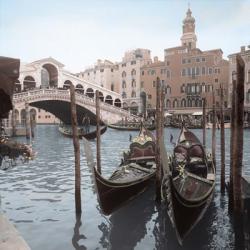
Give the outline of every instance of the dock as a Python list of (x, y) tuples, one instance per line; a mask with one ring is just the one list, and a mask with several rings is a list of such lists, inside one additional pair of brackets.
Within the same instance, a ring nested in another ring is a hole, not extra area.
[(31, 249), (28, 245), (14, 226), (15, 225), (12, 225), (5, 215), (0, 213), (0, 250), (31, 250)]

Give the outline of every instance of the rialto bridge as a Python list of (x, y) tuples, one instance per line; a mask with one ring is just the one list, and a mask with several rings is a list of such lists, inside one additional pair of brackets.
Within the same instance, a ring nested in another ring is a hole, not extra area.
[[(31, 106), (35, 107), (39, 109), (43, 109), (51, 113), (66, 124), (71, 124), (70, 98), (70, 92), (68, 88), (67, 90), (61, 89), (38, 89), (15, 94), (13, 97), (13, 102), (15, 109), (15, 114), (17, 121), (18, 115), (18, 107), (23, 107), (27, 103)], [(96, 109), (95, 98), (90, 97), (81, 93), (76, 93), (76, 104), (77, 110), (78, 124), (81, 124), (83, 117), (87, 115), (90, 119), (92, 124), (95, 124), (95, 119)], [(130, 118), (131, 116), (128, 111), (122, 109), (114, 105), (104, 102), (104, 98), (100, 97), (101, 100), (100, 105), (101, 120), (107, 123), (111, 123), (116, 122), (120, 120), (125, 117)], [(23, 108), (20, 115), (24, 118), (25, 112)]]
[(76, 98), (78, 121), (80, 124), (83, 117), (86, 113), (94, 124), (95, 110), (95, 93), (97, 89), (100, 93), (101, 107), (101, 119), (105, 122), (111, 123), (120, 120), (123, 116), (128, 118), (132, 117), (129, 112), (122, 109), (122, 99), (120, 94), (104, 88), (97, 83), (87, 81), (78, 77), (64, 69), (64, 65), (56, 60), (50, 57), (26, 64), (21, 63), (19, 81), (15, 86), (15, 93), (13, 99), (13, 103), (15, 107), (15, 116), (17, 121), (22, 121), (25, 117), (25, 112), (24, 107), (26, 102), (35, 108), (30, 109), (38, 122), (40, 117), (38, 114), (38, 110), (44, 110), (49, 112), (62, 121), (66, 123), (70, 123), (71, 116), (70, 109), (70, 101), (69, 88), (71, 83), (75, 86), (76, 92)]

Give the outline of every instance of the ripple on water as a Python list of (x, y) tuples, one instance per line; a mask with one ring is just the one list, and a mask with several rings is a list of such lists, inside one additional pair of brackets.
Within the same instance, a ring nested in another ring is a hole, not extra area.
[[(234, 249), (234, 230), (227, 211), (228, 201), (227, 196), (221, 196), (219, 183), (220, 165), (217, 166), (217, 182), (214, 199), (206, 216), (187, 239), (183, 248), (178, 245), (174, 232), (166, 215), (153, 204), (154, 197), (150, 198), (149, 193), (126, 206), (113, 216), (104, 216), (100, 211), (91, 176), (91, 171), (87, 166), (81, 141), (81, 171), (82, 215), (80, 221), (76, 220), (74, 212), (75, 208), (74, 195), (75, 180), (74, 167), (74, 153), (72, 140), (64, 137), (59, 134), (56, 126), (37, 126), (34, 144), (34, 150), (38, 152), (35, 160), (16, 167), (4, 172), (0, 171), (0, 180), (1, 208), (15, 224), (32, 249), (40, 250), (79, 249), (123, 249)], [(123, 150), (127, 150), (129, 146), (129, 135), (137, 135), (137, 132), (124, 132), (108, 129), (101, 139), (101, 159), (103, 176), (108, 177), (119, 164)], [(245, 141), (244, 172), (250, 174), (250, 152), (247, 152), (250, 139), (250, 130), (244, 136)], [(164, 133), (168, 151), (172, 151), (172, 145), (169, 144), (170, 133), (176, 138), (180, 130), (167, 128)], [(230, 155), (227, 149), (226, 155), (226, 175), (228, 179)], [(227, 129), (226, 134), (226, 148), (229, 149), (229, 134)], [(211, 131), (207, 132), (208, 149), (210, 146)], [(218, 163), (220, 155), (220, 148), (218, 144), (216, 152)], [(194, 130), (198, 137), (202, 138), (202, 130)], [(91, 147), (95, 156), (95, 141), (91, 141)]]

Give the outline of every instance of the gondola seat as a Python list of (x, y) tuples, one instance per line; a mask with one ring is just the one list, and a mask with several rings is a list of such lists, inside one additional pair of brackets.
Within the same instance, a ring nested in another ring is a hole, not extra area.
[(130, 146), (130, 150), (128, 158), (131, 160), (141, 159), (146, 158), (144, 159), (154, 158), (155, 156), (155, 144), (156, 143), (149, 141), (143, 145), (141, 145), (137, 143), (132, 143)]

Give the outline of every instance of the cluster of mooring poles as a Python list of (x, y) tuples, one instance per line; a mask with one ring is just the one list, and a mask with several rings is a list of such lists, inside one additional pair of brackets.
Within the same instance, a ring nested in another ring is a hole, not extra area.
[[(229, 195), (229, 201), (230, 209), (237, 213), (242, 212), (242, 200), (241, 187), (242, 169), (243, 147), (243, 134), (244, 112), (244, 63), (240, 55), (237, 55), (237, 68), (233, 75), (232, 105), (231, 106), (231, 127), (230, 150), (230, 178), (228, 187)], [(163, 131), (164, 123), (164, 106), (165, 88), (159, 77), (157, 77), (156, 84), (156, 163), (157, 167), (156, 174), (156, 200), (160, 202), (161, 196), (161, 180), (162, 178), (160, 146), (164, 140), (164, 135)], [(70, 87), (71, 103), (71, 111), (74, 149), (75, 153), (75, 206), (77, 214), (81, 213), (81, 185), (80, 162), (80, 148), (77, 127), (77, 119), (75, 99), (75, 89), (72, 83)], [(224, 118), (224, 89), (222, 83), (220, 86), (220, 110), (219, 114), (220, 120), (220, 133), (221, 155), (221, 192), (225, 192), (225, 141)], [(97, 89), (96, 94), (96, 111), (97, 151), (96, 149), (97, 169), (100, 174), (101, 172), (100, 141), (100, 105), (99, 92)], [(213, 90), (212, 99), (212, 159), (215, 165), (216, 161), (216, 123), (217, 117), (215, 105), (215, 94)], [(206, 147), (206, 105), (207, 103), (204, 97), (202, 103), (203, 109), (202, 113), (203, 119), (203, 146)], [(26, 105), (26, 136), (30, 135), (30, 118), (28, 115), (28, 105)], [(13, 122), (13, 128), (15, 126)]]

